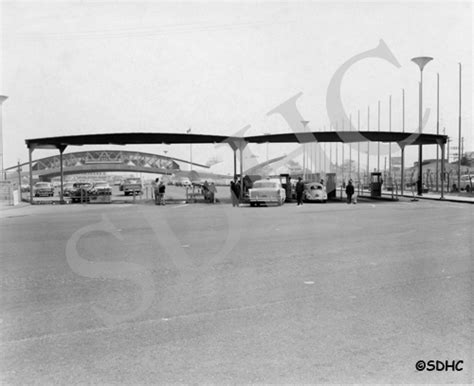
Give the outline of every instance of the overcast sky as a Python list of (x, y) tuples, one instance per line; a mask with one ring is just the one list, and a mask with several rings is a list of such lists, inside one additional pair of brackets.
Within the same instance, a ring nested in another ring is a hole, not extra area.
[[(406, 129), (417, 130), (419, 69), (409, 60), (415, 56), (432, 56), (435, 60), (427, 65), (424, 74), (424, 105), (432, 111), (425, 132), (436, 132), (436, 73), (441, 77), (441, 128), (457, 140), (458, 100), (458, 61), (463, 64), (463, 126), (466, 148), (472, 150), (472, 2), (361, 2), (357, 1), (325, 2), (131, 2), (109, 1), (2, 2), (1, 30), (2, 34), (0, 93), (9, 97), (3, 106), (4, 167), (27, 160), (26, 138), (88, 133), (145, 131), (184, 132), (190, 127), (194, 133), (232, 134), (246, 125), (252, 126), (248, 134), (289, 131), (287, 123), (278, 115), (266, 116), (270, 110), (301, 91), (297, 106), (313, 131), (329, 126), (326, 104), (326, 92), (333, 73), (349, 58), (375, 47), (382, 38), (401, 64), (399, 69), (380, 59), (367, 59), (356, 64), (347, 72), (342, 85), (342, 98), (346, 112), (355, 116), (361, 109), (363, 130), (367, 124), (367, 105), (373, 111), (371, 127), (375, 129), (377, 101), (382, 100), (382, 130), (388, 130), (388, 98), (392, 95), (392, 131), (401, 130), (401, 89), (406, 88)], [(194, 146), (193, 161), (204, 162), (214, 154), (213, 146)], [(188, 158), (189, 146), (170, 146), (167, 154)], [(270, 157), (289, 151), (289, 147), (270, 146)], [(162, 153), (164, 146), (147, 146), (128, 148)], [(232, 159), (231, 149), (221, 148), (214, 151), (217, 156)], [(254, 145), (253, 150), (265, 161), (265, 145)], [(54, 155), (54, 151), (37, 151), (34, 157)], [(82, 149), (69, 147), (67, 151), (77, 151)], [(413, 151), (407, 155), (415, 159)]]

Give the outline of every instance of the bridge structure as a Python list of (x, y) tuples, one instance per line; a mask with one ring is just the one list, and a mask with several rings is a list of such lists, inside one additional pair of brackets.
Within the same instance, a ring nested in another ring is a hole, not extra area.
[[(135, 151), (97, 150), (85, 151), (66, 153), (62, 155), (62, 171), (63, 175), (105, 172), (134, 172), (160, 174), (173, 174), (181, 170), (178, 162), (189, 164), (205, 168), (209, 168), (209, 166), (190, 162), (185, 160), (149, 153)], [(43, 181), (49, 181), (53, 178), (61, 175), (61, 155), (57, 155), (35, 160), (31, 162), (31, 169), (32, 175), (37, 177)], [(20, 167), (22, 177), (28, 175), (30, 171), (23, 171), (25, 165), (29, 165), (29, 162), (13, 166), (6, 169), (8, 179), (12, 179), (18, 175), (18, 170)]]

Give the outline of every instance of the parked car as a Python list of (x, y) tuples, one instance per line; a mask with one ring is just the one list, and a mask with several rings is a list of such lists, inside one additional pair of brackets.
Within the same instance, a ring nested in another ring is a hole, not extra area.
[(126, 196), (130, 194), (133, 194), (138, 195), (142, 193), (142, 182), (140, 178), (128, 178), (123, 181), (123, 182), (120, 190), (123, 191)]
[(33, 187), (33, 193), (35, 197), (39, 197), (44, 196), (50, 197), (54, 196), (54, 189), (51, 183), (47, 182), (37, 182)]
[(306, 183), (305, 185), (305, 189), (303, 195), (303, 199), (308, 202), (327, 202), (327, 193), (325, 188), (322, 184), (314, 182), (310, 182), (312, 183)]
[(472, 189), (472, 181), (474, 178), (474, 176), (466, 175), (461, 175), (460, 180), (460, 188), (461, 190), (465, 190), (466, 192), (470, 192)]
[(90, 198), (91, 194), (92, 196), (91, 190), (93, 186), (92, 183), (88, 182), (75, 182), (69, 194), (70, 197), (72, 202), (88, 202)]
[(279, 179), (267, 179), (263, 180), (259, 180), (254, 182), (252, 187), (249, 191), (249, 201), (251, 206), (263, 204), (274, 203), (279, 206), (283, 204), (286, 198), (286, 193)]
[(98, 181), (94, 183), (92, 188), (90, 189), (90, 193), (96, 195), (111, 195), (111, 188), (109, 184), (105, 181)]
[(63, 186), (63, 196), (67, 197), (70, 196), (71, 192), (74, 188), (74, 183), (72, 182), (66, 182)]

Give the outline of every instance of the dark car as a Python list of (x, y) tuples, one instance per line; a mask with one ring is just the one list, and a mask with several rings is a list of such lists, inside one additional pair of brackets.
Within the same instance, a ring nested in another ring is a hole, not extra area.
[(68, 182), (63, 185), (63, 196), (67, 197), (71, 195), (71, 193), (75, 190), (74, 183), (72, 182)]
[(73, 184), (73, 187), (69, 195), (71, 199), (72, 202), (87, 202), (90, 200), (90, 196), (94, 193), (92, 193), (93, 184), (89, 182), (77, 182)]

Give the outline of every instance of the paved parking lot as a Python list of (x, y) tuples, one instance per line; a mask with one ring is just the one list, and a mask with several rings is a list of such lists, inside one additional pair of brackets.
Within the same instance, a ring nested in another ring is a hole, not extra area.
[[(1, 273), (1, 381), (6, 384), (49, 383), (278, 382), (337, 383), (470, 383), (472, 376), (472, 204), (405, 200), (398, 202), (361, 202), (356, 205), (336, 203), (260, 208), (235, 208), (227, 204), (202, 204), (155, 206), (150, 204), (31, 206), (0, 211)], [(418, 360), (463, 360), (463, 371), (416, 371)]]

